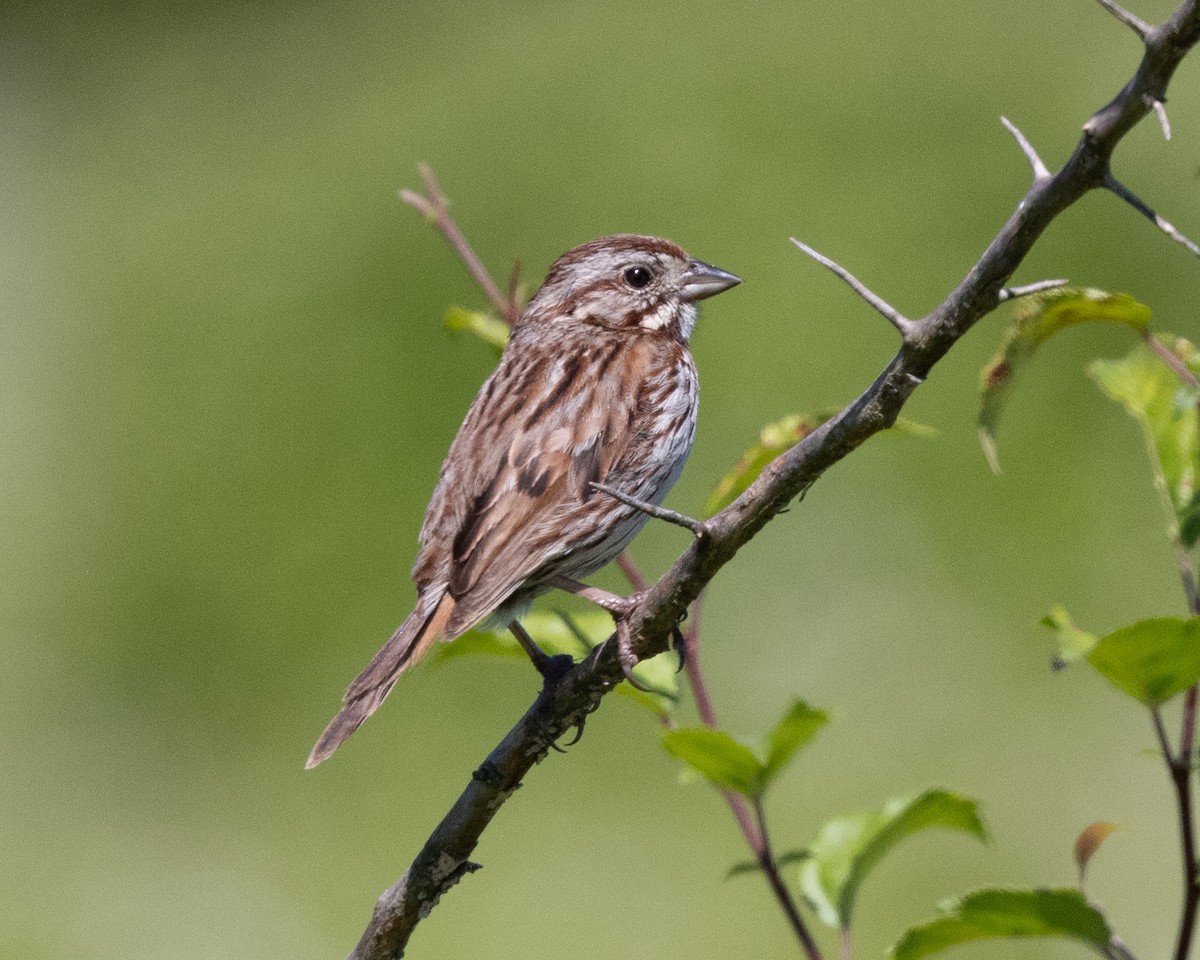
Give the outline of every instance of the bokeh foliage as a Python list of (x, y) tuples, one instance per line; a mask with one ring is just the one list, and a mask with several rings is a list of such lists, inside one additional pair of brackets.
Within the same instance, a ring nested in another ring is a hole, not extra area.
[[(416, 530), (443, 451), (494, 355), (441, 326), (447, 307), (482, 303), (441, 242), (393, 193), (430, 160), (481, 254), (499, 276), (520, 255), (532, 280), (566, 246), (617, 229), (663, 233), (747, 280), (704, 312), (695, 343), (703, 384), (700, 443), (670, 505), (693, 512), (768, 422), (848, 400), (889, 358), (895, 334), (786, 242), (794, 234), (842, 261), (909, 314), (934, 304), (970, 264), (1026, 186), (1028, 168), (997, 120), (1013, 117), (1053, 164), (1073, 143), (1080, 122), (1122, 84), (1139, 55), (1131, 35), (1089, 3), (1005, 0), (971, 15), (944, 0), (885, 4), (686, 4), (350, 3), (7, 4), (0, 29), (0, 195), (5, 213), (0, 243), (0, 688), (0, 956), (197, 957), (339, 956), (474, 767), (537, 689), (525, 665), (471, 657), (420, 670), (334, 763), (305, 776), (301, 762), (346, 683), (407, 610)], [(706, 663), (727, 729), (765, 731), (791, 695), (831, 707), (836, 718), (776, 795), (774, 818), (811, 837), (831, 810), (877, 808), (888, 798), (943, 781), (985, 801), (994, 844), (978, 849), (933, 835), (896, 852), (862, 892), (857, 950), (873, 956), (944, 896), (987, 883), (1071, 883), (1070, 841), (1084, 824), (1161, 806), (1166, 784), (1129, 774), (1149, 740), (1135, 710), (1082, 670), (1052, 676), (1033, 614), (1062, 599), (1097, 632), (1181, 608), (1135, 429), (1076, 372), (1099, 351), (1124, 355), (1126, 331), (1056, 337), (1006, 413), (1004, 479), (990, 476), (973, 441), (976, 378), (997, 337), (971, 334), (912, 403), (912, 417), (941, 431), (939, 440), (872, 444), (829, 475), (722, 574), (706, 610)], [(788, 955), (787, 931), (754, 881), (720, 882), (743, 851), (725, 812), (702, 789), (680, 790), (649, 715), (614, 701), (591, 721), (582, 743), (538, 769), (477, 852), (486, 869), (453, 891), (411, 947), (413, 956), (559, 957), (585, 943), (587, 957)], [(1196, 341), (1196, 264), (1113, 198), (1094, 197), (1057, 223), (1017, 279), (1054, 276), (1135, 295), (1165, 327)], [(1174, 917), (1174, 838), (1167, 818), (1139, 822), (1136, 843), (1117, 836), (1088, 883), (1123, 936), (1149, 956), (1165, 953)], [(1196, 67), (1187, 64), (1171, 90), (1176, 134), (1170, 146), (1147, 124), (1119, 150), (1122, 180), (1196, 234)], [(687, 534), (652, 526), (633, 551), (651, 572), (670, 561)], [(1150, 20), (1173, 8), (1157, 0), (1137, 7)], [(1074, 955), (1050, 943), (1028, 955)]]

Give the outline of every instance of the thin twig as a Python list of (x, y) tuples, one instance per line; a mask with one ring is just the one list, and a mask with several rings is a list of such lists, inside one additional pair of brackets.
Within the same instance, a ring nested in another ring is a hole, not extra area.
[(486, 268), (466, 240), (449, 212), (448, 203), (430, 167), (421, 163), (418, 168), (426, 189), (426, 196), (404, 189), (399, 191), (400, 198), (420, 212), (436, 226), (451, 245), (491, 304), (510, 327), (517, 322), (519, 310), (514, 300), (504, 296)]
[[(1149, 349), (1153, 352), (1176, 374), (1180, 380), (1190, 387), (1200, 389), (1200, 379), (1190, 369), (1184, 361), (1167, 346), (1151, 333), (1147, 332), (1143, 339)], [(1193, 598), (1189, 594), (1189, 604)], [(1200, 613), (1200, 609), (1194, 612)]]
[(1049, 279), (1025, 285), (1002, 288), (997, 295), (997, 301), (1002, 302), (1049, 290), (1065, 287), (1070, 281), (1066, 279)]
[(914, 322), (905, 316), (873, 292), (841, 265), (795, 238), (790, 238), (792, 243), (804, 253), (828, 269), (841, 279), (856, 293), (897, 328), (906, 339), (915, 328)]
[(1128, 203), (1170, 237), (1185, 247), (1194, 255), (1200, 257), (1200, 246), (1181, 233), (1177, 228), (1160, 216), (1151, 208), (1109, 173), (1105, 176), (1104, 186), (1109, 190)]
[(1050, 179), (1052, 175), (1033, 146), (1020, 129), (1005, 116), (1001, 116), (1001, 121), (1015, 139), (1031, 166), (1035, 182)]
[[(1194, 685), (1185, 692), (1178, 753), (1172, 754), (1159, 711), (1152, 708), (1152, 716), (1175, 792), (1179, 822), (1184, 879), (1183, 905), (1176, 945), (1175, 960), (1188, 960), (1200, 902), (1200, 884), (1197, 877), (1198, 868), (1191, 783), (1194, 765), (1198, 694), (1200, 687)], [(1181, 583), (1192, 616), (1200, 615), (1200, 590), (1190, 553), (1176, 535), (1176, 545)], [(1144, 338), (1149, 347), (1172, 369), (1183, 383), (1193, 388), (1200, 387), (1200, 381), (1177, 355), (1147, 331)]]
[[(766, 831), (760, 801), (755, 804), (754, 814), (743, 796), (730, 790), (720, 790), (722, 796), (729, 807), (752, 853), (762, 868), (775, 897), (810, 960), (820, 960), (819, 950), (799, 913), (798, 907), (779, 874), (777, 861)], [(704, 595), (700, 594), (693, 604), (688, 627), (683, 633), (685, 669), (701, 721), (707, 727), (716, 729), (718, 725), (714, 707), (701, 666), (700, 647), (700, 627)]]
[[(1178, 755), (1173, 752), (1159, 711), (1156, 707), (1150, 709), (1156, 735), (1165, 758), (1175, 794), (1180, 837), (1183, 880), (1183, 905), (1174, 956), (1175, 960), (1188, 960), (1200, 902), (1200, 885), (1197, 881), (1197, 856), (1191, 783), (1193, 764), (1190, 747), (1185, 753), (1183, 742)], [(1195, 722), (1195, 687), (1188, 694), (1192, 701), (1190, 709), (1185, 704), (1185, 713), (1191, 713), (1192, 730)]]
[(659, 506), (629, 495), (609, 485), (597, 482), (589, 482), (590, 487), (607, 495), (618, 501), (651, 517), (688, 529), (698, 538), (707, 536), (707, 528), (703, 522), (666, 508)]
[(1144, 41), (1152, 29), (1150, 25), (1122, 7), (1113, 0), (1097, 0), (1101, 5), (1116, 18), (1130, 28)]
[(617, 558), (617, 564), (635, 592), (642, 592), (647, 588), (648, 582), (645, 577), (627, 552), (622, 552)]
[(761, 797), (757, 797), (754, 802), (754, 811), (761, 843), (761, 847), (757, 854), (760, 865), (772, 890), (809, 960), (820, 960), (821, 955), (818, 947), (807, 928), (779, 872), (778, 864), (771, 845), (766, 825), (764, 811)]

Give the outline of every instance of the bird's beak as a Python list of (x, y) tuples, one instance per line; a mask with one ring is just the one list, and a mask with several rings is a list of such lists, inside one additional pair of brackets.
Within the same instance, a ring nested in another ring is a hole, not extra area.
[(698, 260), (689, 260), (689, 265), (683, 276), (682, 299), (686, 302), (698, 301), (718, 294), (740, 283), (741, 279), (733, 274)]

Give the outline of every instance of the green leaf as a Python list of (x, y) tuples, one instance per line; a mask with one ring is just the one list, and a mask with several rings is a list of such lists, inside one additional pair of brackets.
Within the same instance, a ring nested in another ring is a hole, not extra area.
[[(605, 611), (590, 611), (570, 618), (578, 628), (573, 630), (565, 615), (551, 611), (532, 611), (521, 620), (526, 630), (542, 650), (550, 655), (568, 654), (578, 661), (612, 631), (612, 619)], [(525, 657), (524, 652), (506, 627), (476, 627), (448, 644), (439, 644), (435, 655), (437, 663), (464, 656), (480, 654)]]
[(764, 769), (764, 787), (780, 773), (798, 751), (809, 743), (820, 729), (829, 721), (825, 711), (814, 709), (801, 700), (796, 699), (778, 722), (768, 736)]
[(752, 750), (723, 731), (702, 727), (692, 727), (666, 731), (662, 737), (662, 746), (671, 754), (686, 763), (717, 787), (731, 790), (752, 799), (760, 793), (765, 766), (755, 755)]
[[(739, 876), (756, 872), (761, 872), (762, 868), (760, 863), (756, 860), (750, 860), (737, 863), (728, 870), (725, 876), (727, 880)], [(808, 850), (795, 850), (787, 852), (776, 858), (776, 868), (783, 868), (793, 864), (802, 862), (812, 856)]]
[[(727, 506), (749, 487), (767, 466), (778, 456), (794, 446), (819, 426), (838, 413), (836, 408), (809, 414), (791, 414), (762, 428), (758, 443), (751, 447), (717, 485), (703, 507), (704, 518), (711, 517)], [(930, 437), (938, 435), (937, 429), (900, 417), (890, 430), (911, 436)]]
[[(601, 609), (569, 615), (560, 611), (533, 611), (521, 619), (525, 629), (542, 650), (550, 655), (567, 654), (579, 661), (614, 633), (611, 615)], [(640, 662), (633, 672), (648, 690), (640, 691), (628, 684), (619, 685), (616, 692), (640, 704), (660, 716), (669, 714), (679, 699), (679, 687), (675, 672), (675, 654), (668, 653)], [(506, 627), (477, 627), (448, 644), (439, 644), (434, 655), (435, 662), (443, 662), (460, 657), (480, 654), (522, 658), (526, 655)]]
[(1054, 662), (1055, 669), (1059, 669), (1088, 655), (1098, 642), (1098, 637), (1080, 629), (1074, 624), (1065, 608), (1057, 604), (1051, 611), (1041, 618), (1040, 623), (1056, 632), (1058, 643), (1058, 652)]
[(1015, 376), (1027, 366), (1039, 347), (1060, 330), (1083, 323), (1100, 322), (1124, 324), (1140, 333), (1147, 330), (1151, 310), (1125, 294), (1110, 294), (1096, 289), (1060, 288), (1019, 299), (1016, 306), (1013, 325), (1008, 329), (997, 353), (982, 371), (979, 409), (977, 419), (980, 442), (989, 464), (996, 473), (1000, 470), (995, 440), (1000, 420)]
[[(1122, 360), (1093, 362), (1088, 369), (1089, 374), (1109, 397), (1122, 405), (1141, 427), (1154, 472), (1154, 480), (1171, 523), (1172, 535), (1183, 539), (1182, 527), (1193, 544), (1200, 530), (1196, 514), (1196, 493), (1198, 457), (1197, 392), (1194, 388), (1182, 385), (1177, 374), (1145, 345), (1141, 345)], [(1196, 359), (1196, 349), (1185, 340), (1160, 338), (1186, 364), (1191, 365)]]
[(947, 791), (929, 790), (917, 796), (889, 801), (881, 810), (836, 818), (827, 822), (810, 848), (811, 858), (802, 866), (800, 878), (803, 893), (824, 923), (844, 929), (849, 929), (859, 888), (876, 864), (901, 841), (921, 831), (936, 827), (960, 830), (986, 842), (986, 831), (973, 800)]
[(467, 332), (481, 339), (499, 353), (508, 341), (509, 327), (504, 321), (487, 312), (470, 310), (460, 307), (452, 306), (447, 309), (444, 318), (445, 327), (453, 333)]
[(1157, 707), (1200, 681), (1200, 618), (1161, 617), (1138, 622), (1111, 633), (1100, 639), (1087, 657), (1090, 663), (1115, 686), (1148, 707)]
[(890, 952), (892, 960), (917, 960), (955, 945), (973, 941), (1003, 938), (1062, 937), (1079, 941), (1107, 956), (1112, 933), (1104, 916), (1076, 890), (1066, 889), (1011, 890), (1005, 889), (986, 889), (972, 893), (943, 907), (941, 916), (908, 930)]
[(703, 512), (705, 518), (713, 516), (727, 506), (749, 487), (767, 465), (776, 457), (796, 444), (833, 414), (793, 414), (763, 427), (757, 444), (748, 449), (744, 455), (720, 481), (704, 505)]

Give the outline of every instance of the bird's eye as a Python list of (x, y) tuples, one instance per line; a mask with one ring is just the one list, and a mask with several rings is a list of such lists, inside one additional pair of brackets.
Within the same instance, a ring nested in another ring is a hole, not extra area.
[(634, 266), (626, 269), (623, 274), (625, 282), (631, 287), (635, 289), (642, 289), (648, 286), (652, 279), (652, 274), (650, 270), (643, 266)]

